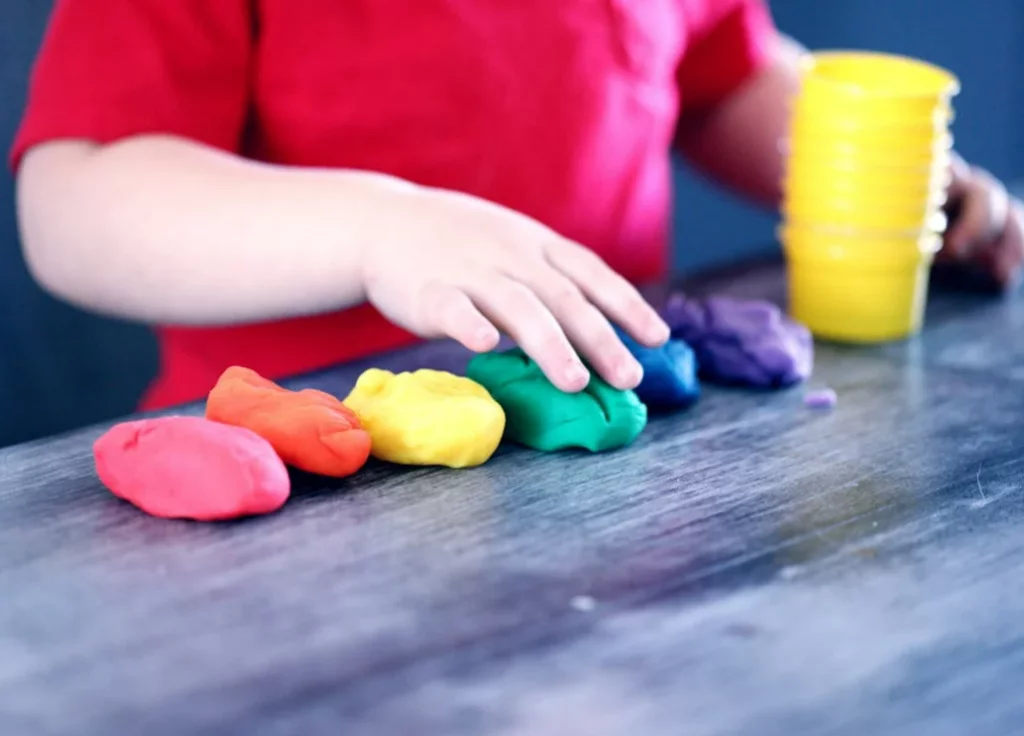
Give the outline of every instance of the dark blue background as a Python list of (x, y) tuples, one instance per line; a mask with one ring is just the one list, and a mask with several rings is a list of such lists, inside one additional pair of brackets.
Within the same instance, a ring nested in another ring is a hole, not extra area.
[[(827, 0), (774, 0), (772, 6), (781, 29), (813, 48), (871, 48), (905, 53), (929, 59), (955, 70), (963, 81), (955, 131), (960, 149), (971, 161), (980, 162), (1011, 183), (1024, 175), (1024, 154), (1018, 120), (1024, 111), (1024, 97), (1017, 93), (1024, 79), (1024, 4), (1014, 0), (990, 0), (972, 4), (950, 0)], [(0, 446), (130, 412), (156, 366), (155, 350), (146, 329), (93, 318), (54, 302), (34, 287), (22, 264), (16, 238), (12, 184), (7, 174), (0, 175), (0, 425)], [(731, 261), (764, 249), (772, 240), (773, 217), (747, 208), (681, 170), (677, 196), (677, 265), (685, 270)], [(42, 0), (5, 0), (0, 25), (0, 139), (6, 145), (13, 135), (21, 111), (27, 75), (50, 5)]]

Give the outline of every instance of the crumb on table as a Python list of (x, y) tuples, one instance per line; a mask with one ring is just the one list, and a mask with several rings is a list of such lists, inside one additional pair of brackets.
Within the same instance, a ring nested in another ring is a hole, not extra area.
[(830, 409), (836, 406), (838, 397), (835, 390), (828, 388), (808, 392), (804, 398), (804, 403), (806, 407), (817, 409)]

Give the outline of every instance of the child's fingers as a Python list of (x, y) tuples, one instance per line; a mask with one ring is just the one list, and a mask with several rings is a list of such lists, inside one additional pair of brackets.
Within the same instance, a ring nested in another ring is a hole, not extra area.
[(978, 169), (973, 169), (969, 178), (959, 185), (956, 192), (957, 197), (961, 203), (959, 214), (951, 225), (945, 237), (945, 247), (953, 257), (963, 259), (969, 258), (978, 247), (990, 242), (999, 235), (1007, 218), (1009, 202), (1007, 192), (1000, 182), (985, 171)]
[(612, 270), (606, 263), (590, 250), (569, 241), (560, 241), (549, 246), (546, 253), (549, 262), (580, 287), (586, 297), (595, 305), (641, 343), (653, 347), (661, 345), (670, 337), (669, 327), (631, 284)]
[(952, 151), (949, 169), (952, 179), (948, 191), (949, 198), (953, 200), (962, 198), (965, 193), (967, 184), (971, 179), (971, 167), (956, 151)]
[(553, 268), (542, 268), (527, 285), (533, 288), (552, 313), (562, 327), (573, 346), (580, 351), (598, 373), (611, 385), (621, 389), (631, 389), (636, 387), (642, 378), (642, 368), (617, 335), (606, 317), (589, 301), (572, 281)]
[(499, 343), (500, 335), (498, 330), (477, 308), (469, 297), (463, 292), (455, 287), (439, 284), (431, 284), (425, 288), (421, 302), (425, 311), (429, 316), (431, 332), (449, 337), (459, 342), (467, 348), (477, 352), (484, 352), (494, 349)]
[(555, 317), (532, 290), (517, 280), (503, 276), (478, 282), (468, 291), (472, 299), (492, 321), (496, 323), (528, 354), (535, 360), (551, 382), (563, 391), (576, 392), (586, 387), (590, 378), (589, 372), (576, 353)]

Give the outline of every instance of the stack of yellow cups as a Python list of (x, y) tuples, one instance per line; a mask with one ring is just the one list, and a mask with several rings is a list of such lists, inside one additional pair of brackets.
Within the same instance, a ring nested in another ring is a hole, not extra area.
[(800, 90), (794, 101), (780, 238), (787, 258), (791, 313), (820, 338), (854, 342), (878, 342), (904, 338), (918, 331), (922, 322), (930, 266), (947, 224), (943, 209), (950, 180), (952, 99), (959, 91), (959, 81), (950, 73), (925, 63), (903, 57), (874, 53), (834, 52), (807, 55)]

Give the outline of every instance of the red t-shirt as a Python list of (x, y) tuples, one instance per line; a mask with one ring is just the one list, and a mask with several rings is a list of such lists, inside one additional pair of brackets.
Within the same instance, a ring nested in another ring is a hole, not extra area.
[[(61, 137), (103, 142), (146, 133), (177, 134), (255, 159), (279, 164), (376, 170), (427, 185), (463, 191), (513, 208), (594, 249), (613, 267), (634, 282), (656, 278), (666, 270), (670, 213), (670, 151), (680, 107), (711, 104), (730, 93), (762, 63), (773, 28), (762, 0), (58, 0), (31, 81), (27, 111), (11, 155), (14, 166), (31, 146)], [(162, 371), (143, 404), (152, 409), (202, 397), (229, 364), (244, 364), (271, 378), (308, 371), (410, 343), (413, 337), (389, 323), (369, 305), (333, 314), (254, 325), (210, 328), (159, 327)]]

